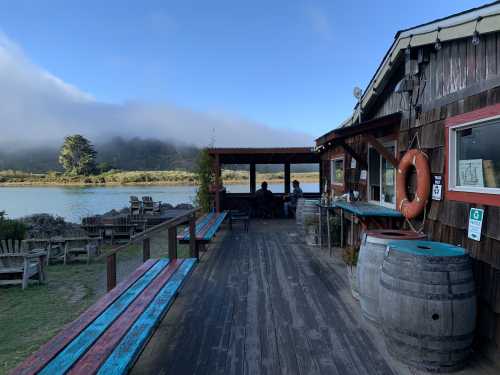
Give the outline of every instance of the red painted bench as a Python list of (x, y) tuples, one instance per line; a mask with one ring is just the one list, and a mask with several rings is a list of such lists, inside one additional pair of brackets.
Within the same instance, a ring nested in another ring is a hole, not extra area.
[(44, 375), (71, 374), (125, 374), (133, 364), (157, 326), (172, 304), (179, 290), (198, 261), (194, 258), (172, 259), (149, 260), (87, 310), (77, 319), (68, 325), (57, 335), (12, 371), (11, 375), (39, 374)]

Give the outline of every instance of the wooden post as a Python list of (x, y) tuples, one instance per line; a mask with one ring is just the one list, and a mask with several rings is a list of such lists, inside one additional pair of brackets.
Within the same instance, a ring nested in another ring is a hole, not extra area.
[(256, 167), (255, 163), (251, 163), (250, 166), (250, 193), (253, 194), (256, 192)]
[(143, 241), (143, 262), (146, 262), (150, 257), (150, 238), (144, 238)]
[(321, 194), (325, 192), (323, 190), (324, 188), (324, 180), (323, 182), (324, 174), (324, 164), (322, 159), (320, 159), (319, 164), (319, 191)]
[(107, 290), (108, 292), (112, 290), (116, 285), (116, 253), (113, 253), (107, 257)]
[(196, 229), (195, 224), (196, 226), (196, 220), (194, 214), (190, 219), (189, 224), (190, 242), (189, 240), (190, 252), (190, 256), (198, 259), (199, 257), (199, 251), (196, 241)]
[(289, 194), (290, 192), (290, 163), (285, 163), (284, 168), (284, 190), (285, 194)]
[(177, 259), (178, 256), (177, 251), (177, 226), (173, 226), (175, 227), (168, 228), (168, 254), (170, 259)]
[(216, 187), (215, 198), (215, 211), (220, 213), (221, 209), (220, 195), (221, 181), (221, 171), (219, 154), (216, 154), (215, 159), (215, 183)]

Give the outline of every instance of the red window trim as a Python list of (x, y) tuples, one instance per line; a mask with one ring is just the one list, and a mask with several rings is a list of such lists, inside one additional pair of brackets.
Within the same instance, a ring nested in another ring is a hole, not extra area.
[(449, 128), (455, 126), (481, 120), (500, 115), (500, 104), (495, 104), (484, 108), (448, 118), (445, 121), (445, 170), (444, 174), (445, 188), (445, 199), (470, 203), (493, 206), (500, 206), (500, 195), (495, 194), (471, 192), (466, 192), (452, 191), (448, 189), (449, 163)]

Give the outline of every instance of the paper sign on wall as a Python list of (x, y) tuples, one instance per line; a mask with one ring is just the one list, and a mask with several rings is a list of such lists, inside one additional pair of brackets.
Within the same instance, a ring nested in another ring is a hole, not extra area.
[(481, 231), (484, 213), (484, 209), (472, 208), (471, 207), (469, 219), (468, 234), (468, 238), (478, 241), (480, 241), (481, 237)]
[(468, 160), (459, 160), (458, 166), (459, 168), (458, 185), (467, 186), (484, 187), (483, 172), (483, 163), (482, 159), (472, 159)]
[(432, 200), (436, 200), (438, 201), (442, 200), (442, 176), (433, 176), (432, 195)]
[(367, 170), (361, 170), (360, 175), (360, 180), (366, 180), (367, 178)]

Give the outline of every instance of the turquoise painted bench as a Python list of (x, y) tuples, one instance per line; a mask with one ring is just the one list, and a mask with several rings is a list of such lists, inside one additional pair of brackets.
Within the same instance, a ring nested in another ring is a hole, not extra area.
[[(211, 212), (199, 218), (196, 222), (195, 229), (195, 236), (197, 244), (199, 243), (204, 244), (209, 242), (213, 239), (217, 232), (220, 228), (228, 213), (226, 212), (217, 213)], [(185, 228), (183, 232), (176, 237), (182, 243), (188, 243), (190, 240), (189, 228)]]
[(33, 374), (48, 375), (69, 374), (86, 374), (115, 375), (127, 373), (145, 346), (157, 326), (172, 304), (179, 290), (198, 261), (194, 258), (170, 259), (149, 260), (82, 314), (79, 318), (68, 325), (57, 335), (12, 371), (10, 375)]

